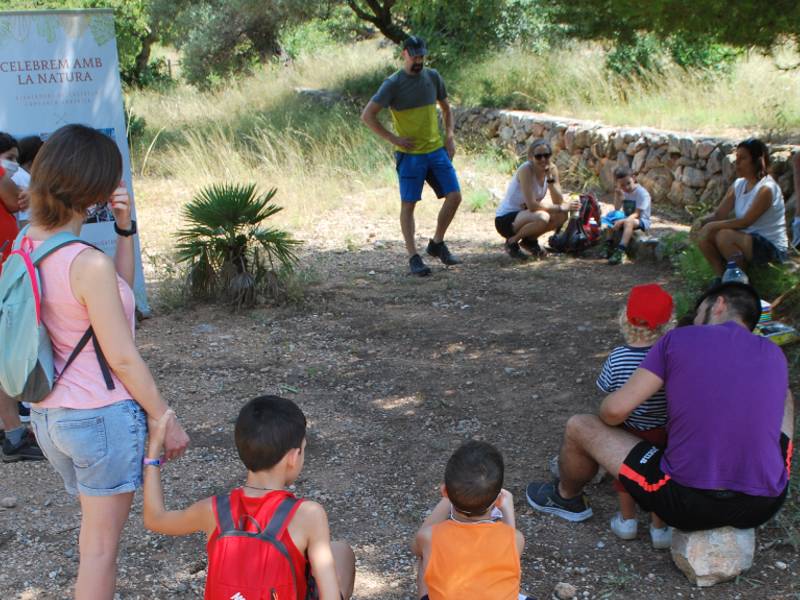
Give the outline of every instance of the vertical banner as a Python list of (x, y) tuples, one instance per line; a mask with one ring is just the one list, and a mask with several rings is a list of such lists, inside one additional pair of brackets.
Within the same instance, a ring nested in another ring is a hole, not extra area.
[[(123, 177), (133, 201), (132, 176), (126, 130), (115, 34), (113, 12), (107, 9), (68, 11), (28, 11), (0, 12), (0, 130), (19, 138), (35, 134), (46, 140), (48, 135), (63, 125), (77, 123), (93, 127), (114, 139), (122, 155)], [(116, 238), (113, 228), (113, 216), (108, 205), (99, 205), (91, 210), (80, 236), (111, 255), (115, 252)], [(149, 313), (142, 267), (139, 239), (135, 236), (135, 276), (134, 289), (137, 307), (144, 315)]]

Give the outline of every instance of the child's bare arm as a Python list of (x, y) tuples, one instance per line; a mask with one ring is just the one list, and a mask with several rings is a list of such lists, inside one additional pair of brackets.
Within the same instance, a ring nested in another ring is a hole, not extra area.
[(622, 190), (617, 186), (614, 190), (614, 209), (618, 211), (622, 209), (623, 202), (624, 196)]
[[(149, 530), (168, 535), (180, 536), (204, 530), (207, 534), (212, 533), (216, 526), (211, 497), (201, 500), (183, 510), (173, 511), (166, 510), (160, 476), (160, 468), (155, 466), (144, 466), (143, 514), (145, 527)], [(150, 421), (150, 432), (147, 458), (156, 459), (161, 456), (167, 428), (170, 420), (174, 418), (174, 414), (170, 409), (157, 421)]]
[(519, 530), (515, 530), (515, 538), (516, 546), (518, 551), (518, 555), (521, 556), (524, 550), (525, 542), (524, 536)]
[(515, 514), (512, 494), (507, 489), (501, 489), (499, 500), (498, 507), (502, 514), (502, 521), (511, 527), (515, 529)]
[(418, 556), (422, 556), (422, 549), (419, 543), (420, 535), (425, 529), (429, 531), (431, 526), (444, 521), (449, 517), (451, 504), (448, 498), (443, 497), (437, 504), (432, 511), (426, 518), (412, 541), (411, 548), (413, 553)]
[(307, 554), (313, 574), (318, 587), (320, 600), (340, 600), (340, 592), (331, 545), (329, 528), (327, 516), (323, 507), (315, 502), (305, 501), (297, 512), (307, 526), (308, 538)]

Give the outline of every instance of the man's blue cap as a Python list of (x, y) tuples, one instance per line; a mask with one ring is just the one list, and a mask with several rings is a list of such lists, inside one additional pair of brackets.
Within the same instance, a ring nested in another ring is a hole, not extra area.
[(428, 54), (427, 48), (424, 40), (417, 36), (409, 36), (403, 43), (402, 49), (408, 51), (409, 56), (424, 56)]

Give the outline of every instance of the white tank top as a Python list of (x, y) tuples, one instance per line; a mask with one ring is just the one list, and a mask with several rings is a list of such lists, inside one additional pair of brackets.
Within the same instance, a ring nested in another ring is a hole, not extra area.
[(778, 250), (786, 251), (788, 247), (788, 239), (786, 231), (785, 210), (782, 193), (779, 186), (771, 176), (767, 175), (755, 184), (751, 190), (746, 191), (747, 180), (743, 178), (737, 179), (734, 183), (735, 204), (734, 211), (737, 218), (742, 218), (749, 209), (762, 187), (768, 187), (772, 193), (772, 205), (753, 224), (743, 230), (745, 233), (759, 234), (775, 245)]
[[(496, 211), (496, 216), (501, 217), (505, 215), (526, 209), (524, 196), (519, 179), (519, 175), (522, 170), (530, 167), (530, 162), (526, 161), (517, 171), (513, 177), (506, 192), (505, 196)], [(535, 173), (531, 173), (533, 198), (538, 202), (544, 198), (547, 192), (547, 184), (545, 179), (541, 184), (537, 180)]]

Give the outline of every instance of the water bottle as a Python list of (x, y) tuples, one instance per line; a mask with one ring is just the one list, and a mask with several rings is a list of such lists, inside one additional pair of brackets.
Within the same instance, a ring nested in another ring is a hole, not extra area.
[(722, 276), (722, 283), (733, 282), (737, 282), (746, 284), (750, 283), (748, 277), (735, 261), (732, 260), (727, 263), (726, 269)]

